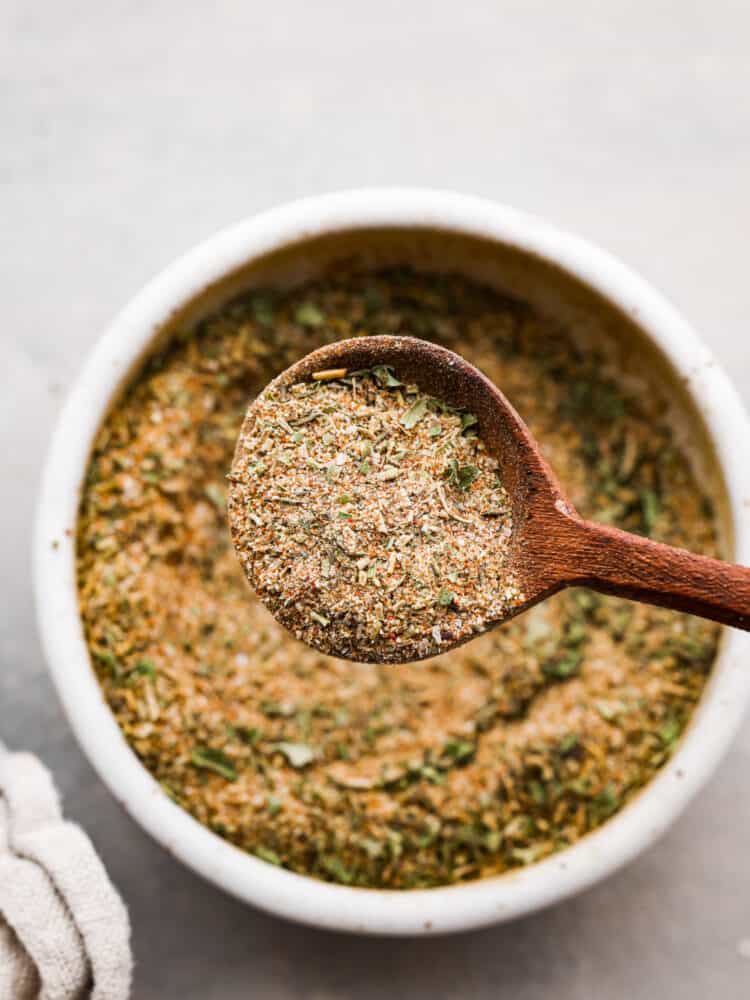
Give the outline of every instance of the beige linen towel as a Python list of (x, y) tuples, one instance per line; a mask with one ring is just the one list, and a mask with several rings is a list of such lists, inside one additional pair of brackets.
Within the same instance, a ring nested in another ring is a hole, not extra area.
[(128, 914), (85, 832), (62, 818), (58, 797), (48, 770), (31, 754), (7, 752), (0, 743), (0, 1000), (128, 1000), (132, 969)]

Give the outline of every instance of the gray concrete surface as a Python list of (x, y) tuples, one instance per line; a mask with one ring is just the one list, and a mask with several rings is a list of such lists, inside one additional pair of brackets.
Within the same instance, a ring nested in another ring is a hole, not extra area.
[(750, 8), (744, 0), (569, 0), (527, 0), (457, 3), (444, 0), (289, 0), (198, 3), (191, 0), (5, 0), (0, 6), (0, 407), (0, 738), (39, 753), (53, 769), (70, 815), (87, 827), (126, 899), (134, 922), (137, 1000), (268, 998), (287, 1000), (494, 998), (739, 1000), (750, 995), (750, 911), (750, 731), (747, 727), (713, 781), (667, 837), (628, 869), (576, 899), (515, 924), (443, 940), (395, 941), (357, 939), (292, 926), (242, 906), (196, 878), (155, 846), (117, 807), (79, 752), (47, 679), (33, 622), (28, 547), (41, 458), (62, 396), (104, 325), (145, 280), (183, 250), (227, 223), (291, 197), (361, 184), (412, 183), (456, 188), (506, 201), (579, 231), (619, 254), (674, 298), (705, 336), (750, 402), (748, 235), (750, 231)]

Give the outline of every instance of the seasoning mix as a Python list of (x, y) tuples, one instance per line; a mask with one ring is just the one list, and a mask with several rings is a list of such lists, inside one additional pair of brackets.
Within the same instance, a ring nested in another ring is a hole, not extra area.
[[(663, 765), (688, 722), (714, 659), (719, 628), (709, 622), (580, 590), (565, 591), (503, 626), (436, 658), (405, 666), (363, 665), (322, 655), (291, 637), (253, 596), (233, 551), (226, 520), (227, 475), (246, 406), (278, 373), (317, 346), (352, 336), (393, 333), (432, 339), (460, 353), (498, 384), (523, 416), (581, 514), (708, 554), (715, 554), (714, 515), (669, 427), (666, 402), (648, 381), (635, 393), (610, 377), (602, 354), (577, 350), (568, 332), (521, 303), (455, 276), (423, 276), (407, 271), (360, 273), (341, 271), (292, 292), (248, 294), (174, 339), (146, 363), (101, 425), (83, 489), (77, 538), (80, 609), (93, 664), (114, 715), (133, 750), (173, 799), (212, 830), (269, 863), (346, 885), (409, 889), (477, 879), (536, 861), (574, 842), (615, 813)], [(447, 506), (461, 502), (461, 469), (483, 463), (466, 428), (455, 436), (457, 482), (443, 481)], [(449, 614), (460, 591), (448, 558), (424, 592)], [(429, 405), (415, 427), (420, 434), (439, 424), (442, 438), (458, 431), (460, 415), (434, 412)], [(380, 392), (376, 375), (360, 381), (357, 392)], [(394, 449), (377, 468), (400, 470)], [(353, 387), (341, 383), (340, 402), (353, 398)], [(376, 565), (375, 574), (391, 580), (389, 566)], [(354, 573), (346, 556), (335, 571)], [(355, 509), (354, 500), (340, 502), (341, 514)]]
[(235, 547), (253, 589), (277, 619), (299, 639), (326, 653), (361, 661), (402, 663), (438, 654), (443, 647), (467, 640), (504, 616), (522, 597), (507, 561), (513, 528), (510, 501), (500, 479), (497, 459), (488, 454), (477, 434), (477, 417), (402, 383), (390, 367), (378, 366), (372, 370), (348, 373), (338, 370), (316, 373), (310, 382), (274, 381), (252, 404), (243, 425), (230, 477), (229, 516)]

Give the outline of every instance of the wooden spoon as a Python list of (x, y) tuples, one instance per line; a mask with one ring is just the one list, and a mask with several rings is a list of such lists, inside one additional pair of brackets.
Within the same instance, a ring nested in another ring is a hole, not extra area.
[[(584, 586), (606, 593), (689, 613), (750, 631), (750, 569), (695, 554), (581, 518), (565, 495), (525, 423), (499, 389), (487, 377), (457, 354), (431, 343), (410, 337), (375, 336), (343, 341), (316, 350), (291, 367), (281, 376), (286, 383), (308, 380), (315, 374), (327, 370), (353, 371), (389, 364), (402, 381), (416, 383), (422, 391), (477, 415), (479, 433), (489, 453), (499, 460), (502, 481), (512, 501), (514, 529), (510, 561), (525, 600), (510, 607), (504, 621), (568, 586)], [(487, 622), (488, 629), (499, 623)]]

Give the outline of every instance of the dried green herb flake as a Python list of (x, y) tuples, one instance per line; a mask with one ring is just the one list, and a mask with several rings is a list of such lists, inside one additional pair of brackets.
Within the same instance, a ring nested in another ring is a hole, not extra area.
[(230, 781), (235, 781), (238, 775), (233, 762), (220, 750), (207, 747), (198, 747), (193, 750), (191, 756), (191, 763), (198, 768), (211, 771)]

